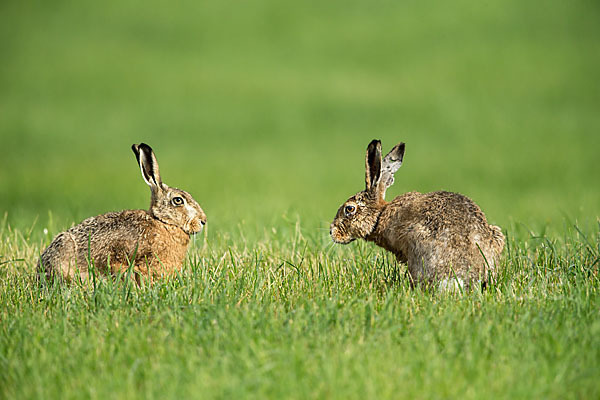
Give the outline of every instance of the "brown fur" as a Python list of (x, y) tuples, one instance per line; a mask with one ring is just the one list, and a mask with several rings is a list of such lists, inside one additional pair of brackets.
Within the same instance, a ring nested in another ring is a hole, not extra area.
[[(49, 279), (60, 277), (66, 281), (80, 281), (85, 284), (91, 279), (90, 268), (94, 268), (98, 276), (122, 274), (126, 277), (130, 272), (139, 284), (143, 278), (153, 281), (158, 278), (170, 275), (181, 269), (186, 253), (191, 234), (201, 231), (206, 221), (206, 215), (189, 193), (170, 187), (161, 182), (157, 161), (151, 148), (144, 144), (133, 146), (145, 180), (149, 185), (152, 191), (151, 205), (149, 211), (141, 210), (128, 210), (120, 212), (112, 212), (89, 218), (57, 236), (42, 254), (38, 263), (38, 270)], [(176, 205), (173, 200), (176, 196), (184, 200), (182, 205)]]
[[(367, 157), (366, 189), (347, 200), (340, 208), (331, 226), (331, 236), (335, 242), (345, 244), (359, 238), (371, 241), (393, 253), (400, 262), (407, 263), (409, 273), (414, 282), (438, 282), (444, 279), (458, 278), (465, 282), (481, 281), (486, 282), (489, 276), (496, 276), (499, 258), (504, 246), (504, 237), (499, 227), (489, 225), (481, 209), (470, 199), (460, 194), (442, 191), (423, 194), (412, 192), (399, 196), (390, 202), (384, 200), (385, 190), (393, 181), (393, 173), (400, 167), (404, 152), (404, 144), (398, 144), (382, 162), (380, 141), (374, 141), (368, 146)], [(396, 163), (391, 168), (389, 159)]]

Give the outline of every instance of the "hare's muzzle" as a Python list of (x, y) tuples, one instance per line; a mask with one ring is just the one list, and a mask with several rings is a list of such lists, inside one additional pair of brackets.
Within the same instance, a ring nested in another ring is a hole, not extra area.
[(207, 221), (206, 214), (199, 207), (195, 210), (188, 210), (188, 214), (192, 216), (188, 220), (184, 229), (190, 234), (196, 234), (202, 232), (203, 228)]
[(341, 230), (333, 224), (331, 224), (330, 229), (330, 235), (333, 241), (338, 244), (346, 244), (350, 243), (356, 239), (343, 234)]

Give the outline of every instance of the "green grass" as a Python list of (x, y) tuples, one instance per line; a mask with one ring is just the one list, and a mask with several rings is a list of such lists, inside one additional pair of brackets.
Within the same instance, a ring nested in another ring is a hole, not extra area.
[[(59, 0), (45, 3), (0, 1), (0, 271), (0, 398), (600, 398), (600, 349), (599, 258), (600, 250), (600, 112), (600, 6), (594, 1), (462, 0), (451, 2), (379, 1), (184, 1), (168, 4), (128, 0), (99, 2)], [(388, 197), (408, 191), (452, 190), (467, 194), (483, 208), (490, 222), (500, 225), (509, 239), (500, 280), (483, 293), (448, 294), (408, 288), (403, 268), (382, 250), (365, 243), (333, 247), (326, 230), (340, 203), (364, 186), (364, 149), (372, 138), (381, 138), (385, 151), (401, 140), (408, 144), (405, 160)], [(129, 146), (142, 141), (154, 146), (165, 182), (191, 192), (208, 214), (207, 231), (194, 240), (181, 277), (139, 289), (104, 280), (91, 290), (57, 285), (42, 291), (34, 282), (36, 258), (56, 234), (87, 217), (114, 210), (148, 207), (149, 195)]]
[(214, 248), (209, 242), (195, 244), (183, 274), (170, 281), (139, 289), (108, 280), (89, 290), (58, 285), (39, 290), (30, 261), (40, 247), (3, 225), (3, 254), (26, 261), (9, 263), (0, 276), (0, 337), (1, 395), (6, 398), (396, 398), (598, 398), (600, 392), (597, 378), (600, 373), (600, 227), (585, 234), (575, 227), (567, 227), (561, 240), (531, 235), (515, 227), (509, 239), (503, 274), (488, 290), (461, 295), (409, 288), (402, 268), (382, 252), (365, 243), (345, 249), (334, 248), (312, 233), (305, 234), (299, 226), (288, 226), (289, 232), (266, 235), (251, 248), (241, 245)]

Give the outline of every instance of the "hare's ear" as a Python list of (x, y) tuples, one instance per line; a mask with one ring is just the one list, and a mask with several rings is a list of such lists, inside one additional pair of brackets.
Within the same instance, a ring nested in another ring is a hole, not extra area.
[(376, 188), (379, 182), (381, 175), (381, 166), (382, 162), (381, 147), (381, 142), (378, 140), (372, 140), (368, 146), (366, 154), (366, 173), (365, 177), (366, 189), (364, 189), (368, 191)]
[(380, 185), (379, 189), (382, 200), (385, 196), (386, 189), (394, 183), (394, 175), (397, 170), (401, 167), (405, 150), (405, 143), (399, 143), (385, 156), (382, 162), (381, 173)]
[(146, 183), (150, 186), (152, 190), (161, 189), (163, 185), (161, 179), (157, 160), (151, 147), (144, 143), (137, 145), (132, 145), (132, 149), (135, 154), (141, 170), (142, 176)]

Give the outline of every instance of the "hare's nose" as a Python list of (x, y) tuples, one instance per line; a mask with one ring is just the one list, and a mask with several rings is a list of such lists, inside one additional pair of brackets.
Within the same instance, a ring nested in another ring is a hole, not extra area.
[(198, 216), (201, 224), (204, 225), (205, 225), (207, 221), (207, 217), (204, 211), (200, 210), (200, 215)]

